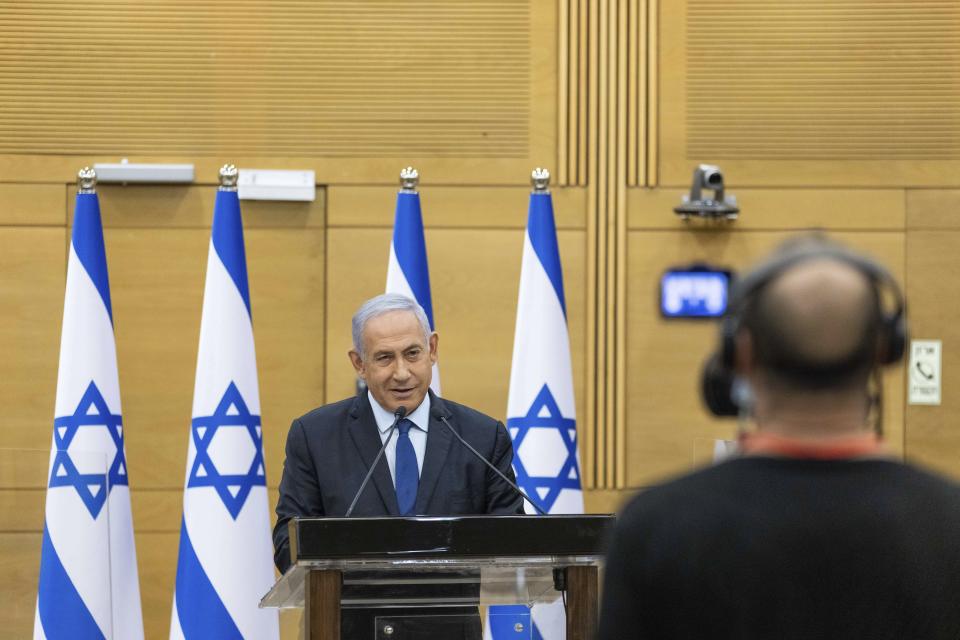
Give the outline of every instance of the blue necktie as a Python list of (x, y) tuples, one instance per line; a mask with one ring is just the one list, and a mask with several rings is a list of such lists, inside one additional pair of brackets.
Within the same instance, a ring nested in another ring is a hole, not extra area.
[(411, 515), (413, 511), (418, 489), (419, 479), (419, 474), (416, 454), (409, 435), (409, 429), (415, 425), (408, 419), (401, 419), (398, 424), (399, 436), (397, 441), (395, 466), (396, 484), (396, 492), (400, 515)]

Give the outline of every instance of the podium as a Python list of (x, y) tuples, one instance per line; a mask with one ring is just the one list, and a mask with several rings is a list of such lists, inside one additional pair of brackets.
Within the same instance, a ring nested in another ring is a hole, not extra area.
[(305, 518), (289, 521), (292, 566), (261, 601), (261, 607), (305, 608), (305, 639), (310, 640), (340, 640), (341, 615), (351, 609), (383, 611), (372, 637), (390, 639), (396, 626), (390, 615), (411, 607), (432, 612), (439, 618), (453, 607), (464, 608), (505, 604), (532, 605), (564, 598), (568, 640), (588, 640), (594, 636), (598, 613), (598, 570), (614, 518), (610, 515), (570, 515), (538, 516), (493, 516), (342, 518)]

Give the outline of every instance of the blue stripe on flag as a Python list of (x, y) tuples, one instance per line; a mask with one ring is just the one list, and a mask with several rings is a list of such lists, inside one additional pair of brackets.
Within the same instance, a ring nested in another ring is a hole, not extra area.
[(77, 193), (72, 238), (72, 243), (75, 253), (100, 294), (112, 323), (112, 309), (101, 217), (97, 194), (93, 193), (83, 194)]
[(175, 588), (175, 598), (180, 625), (186, 640), (241, 638), (242, 635), (206, 574), (194, 550), (184, 520), (182, 522), (177, 574)]
[(566, 314), (562, 274), (551, 196), (549, 193), (533, 193), (530, 197), (527, 231), (533, 248), (549, 278), (557, 295), (565, 318)]
[(428, 318), (431, 328), (435, 328), (432, 304), (427, 257), (420, 203), (419, 193), (398, 193), (394, 227), (393, 244), (398, 263), (417, 301), (423, 308)]
[(251, 312), (241, 213), (237, 191), (218, 191), (216, 196), (212, 236), (213, 245), (216, 252), (236, 286), (246, 306), (249, 314)]
[(44, 526), (42, 544), (38, 602), (39, 615), (44, 634), (48, 640), (80, 638), (91, 640), (105, 638), (62, 563), (52, 543), (47, 527)]

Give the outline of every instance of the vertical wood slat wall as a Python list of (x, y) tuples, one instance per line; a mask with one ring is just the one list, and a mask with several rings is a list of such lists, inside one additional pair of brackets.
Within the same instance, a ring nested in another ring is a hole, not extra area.
[(587, 367), (594, 377), (587, 385), (583, 424), (586, 485), (592, 488), (620, 489), (626, 486), (626, 424), (625, 401), (627, 378), (624, 344), (626, 339), (626, 189), (653, 186), (656, 180), (656, 50), (657, 0), (563, 0), (559, 11), (569, 28), (560, 39), (562, 66), (560, 99), (567, 105), (560, 128), (561, 184), (586, 184), (588, 195), (587, 225), (588, 251), (588, 336)]
[[(559, 143), (562, 184), (587, 184), (587, 292), (590, 303), (587, 312), (587, 370), (593, 374), (588, 378), (582, 428), (585, 485), (591, 488), (619, 489), (625, 486), (625, 427), (626, 364), (623, 346), (626, 335), (626, 188), (646, 185), (649, 106), (647, 100), (650, 55), (648, 51), (649, 0), (603, 0), (596, 2), (561, 1), (560, 23), (569, 27), (560, 37), (561, 53), (560, 99), (563, 104)], [(588, 117), (585, 145), (581, 126), (585, 113)], [(573, 78), (581, 78), (585, 68), (587, 84), (573, 84)], [(586, 176), (579, 170), (586, 165)]]

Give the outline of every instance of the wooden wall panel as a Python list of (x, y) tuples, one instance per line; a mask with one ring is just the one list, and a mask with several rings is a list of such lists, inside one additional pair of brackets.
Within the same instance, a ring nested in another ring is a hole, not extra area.
[[(47, 484), (47, 472), (50, 456), (51, 431), (44, 439), (44, 445), (31, 448), (14, 448), (5, 440), (0, 440), (0, 532), (38, 532), (42, 530), (44, 519), (44, 497)], [(40, 432), (47, 430), (39, 425), (36, 430)]]
[(632, 489), (608, 490), (594, 489), (594, 490), (584, 490), (584, 507), (586, 513), (615, 513), (619, 511), (630, 498), (634, 495), (635, 491)]
[(909, 190), (907, 194), (907, 218), (910, 229), (906, 243), (908, 298), (911, 336), (918, 339), (937, 339), (942, 341), (942, 402), (940, 406), (908, 405), (906, 409), (907, 433), (905, 449), (908, 459), (928, 466), (960, 478), (960, 435), (956, 427), (960, 412), (960, 379), (954, 374), (960, 367), (960, 333), (956, 320), (960, 315), (960, 288), (954, 276), (958, 268), (957, 248), (960, 241), (960, 221), (956, 218), (960, 200), (960, 190)]
[[(47, 480), (46, 473), (50, 451), (36, 450), (0, 449), (0, 463), (13, 467), (13, 457), (20, 458), (24, 463), (20, 464), (15, 478), (9, 478), (6, 469), (0, 477), (0, 531), (13, 532), (41, 532), (44, 522), (45, 496)], [(131, 491), (131, 502), (136, 531), (141, 533), (179, 531), (182, 511), (182, 487), (175, 489), (161, 489), (139, 488), (135, 484)], [(270, 492), (275, 495), (275, 488)]]
[(50, 428), (53, 424), (51, 419), (42, 427), (37, 428), (38, 432), (47, 431), (44, 448), (26, 450), (10, 448), (5, 436), (0, 436), (0, 603), (0, 638), (24, 638), (31, 637), (34, 622), (40, 561), (41, 537), (44, 520), (44, 499), (49, 458)]
[(960, 362), (955, 346), (960, 342), (956, 327), (958, 291), (951, 276), (957, 269), (956, 244), (960, 238), (960, 220), (956, 214), (960, 209), (960, 190), (908, 189), (906, 198), (908, 234), (907, 239), (907, 276), (910, 329), (912, 337), (919, 339), (941, 339), (943, 344), (942, 360), (943, 384), (941, 392), (942, 404), (938, 406), (910, 405), (906, 406), (906, 455), (909, 460), (924, 464), (955, 477), (960, 477), (960, 465), (957, 454), (960, 444), (954, 426), (960, 416), (960, 407), (956, 406), (957, 393), (956, 378), (951, 375)]
[[(97, 189), (103, 223), (106, 227), (121, 228), (190, 228), (211, 230), (217, 185), (134, 185), (100, 184)], [(325, 190), (321, 188), (316, 191), (316, 198), (313, 202), (241, 201), (241, 209), (245, 229), (258, 228), (322, 228), (325, 223)], [(75, 205), (76, 187), (72, 185), (67, 188), (68, 224), (72, 224)], [(197, 177), (215, 179), (218, 173), (212, 171), (209, 175)]]
[(26, 460), (27, 464), (21, 465), (14, 479), (7, 469), (3, 474), (2, 488), (0, 488), (0, 532), (37, 532), (42, 531), (44, 519), (44, 509), (47, 478), (46, 471), (50, 456), (49, 451), (13, 449), (0, 449), (0, 462), (14, 468), (11, 460), (15, 457)]
[(190, 421), (202, 298), (209, 232), (201, 229), (135, 229), (106, 227), (105, 244), (109, 271), (124, 423), (124, 433), (131, 486), (140, 489), (174, 489), (182, 487)]
[[(440, 372), (443, 395), (503, 420), (506, 408), (523, 238), (522, 230), (491, 230), (427, 229), (426, 236), (435, 316), (439, 335)], [(329, 232), (327, 308), (327, 401), (333, 401), (353, 394), (354, 374), (346, 355), (350, 347), (350, 318), (361, 302), (384, 291), (391, 229), (332, 228)], [(574, 383), (578, 407), (582, 407), (584, 378), (584, 232), (569, 230), (559, 232), (573, 359)]]
[[(37, 431), (46, 431), (44, 449), (23, 450), (10, 448), (4, 436), (0, 435), (0, 603), (0, 638), (32, 638), (40, 563), (41, 537), (44, 520), (44, 499), (48, 468), (51, 420)], [(51, 398), (49, 411), (53, 411)], [(8, 407), (15, 403), (7, 402)]]
[(49, 449), (52, 436), (53, 402), (56, 383), (65, 279), (67, 237), (63, 228), (0, 227), (0, 349), (0, 399), (6, 408), (5, 417), (0, 423), (0, 448)]
[(42, 534), (38, 532), (28, 533), (16, 533), (0, 532), (0, 576), (4, 576), (0, 583), (0, 596), (4, 605), (0, 608), (0, 637), (13, 639), (32, 637), (37, 598), (36, 587), (38, 581)]
[(688, 182), (691, 170), (698, 162), (718, 163), (727, 170), (728, 185), (773, 186), (890, 186), (957, 185), (960, 181), (960, 79), (955, 72), (960, 26), (960, 5), (929, 0), (901, 3), (872, 0), (846, 0), (824, 3), (735, 0), (681, 0), (660, 6), (660, 111), (670, 116), (660, 119), (661, 185), (678, 186)]
[[(434, 228), (526, 228), (529, 187), (464, 187), (424, 186), (421, 190), (421, 206), (425, 225)], [(329, 201), (327, 214), (330, 227), (392, 227), (395, 213), (397, 187), (347, 186), (334, 185), (327, 189)], [(556, 226), (560, 229), (584, 229), (586, 221), (586, 190), (577, 188), (552, 189)]]
[[(509, 181), (510, 172), (536, 162), (554, 162), (556, 130), (556, 2), (521, 0), (416, 0), (399, 4), (385, 0), (249, 3), (143, 2), (92, 1), (79, 12), (66, 2), (28, 3), (7, 7), (0, 19), (0, 96), (6, 107), (0, 119), (0, 150), (6, 157), (2, 166), (20, 179), (43, 180), (44, 155), (109, 160), (221, 158), (225, 154), (237, 160), (284, 158), (317, 170), (323, 182), (341, 180), (370, 182), (384, 157), (435, 167), (436, 175), (459, 181), (471, 172), (482, 184), (494, 176)], [(71, 177), (56, 170), (44, 178), (66, 181)]]
[[(715, 346), (717, 331), (716, 323), (678, 320), (666, 321), (659, 316), (658, 279), (665, 269), (699, 260), (711, 264), (742, 269), (765, 255), (788, 235), (780, 232), (729, 233), (706, 231), (634, 231), (629, 234), (629, 274), (627, 334), (627, 484), (632, 487), (644, 486), (692, 467), (696, 446), (703, 446), (716, 438), (730, 438), (735, 432), (735, 422), (709, 418), (699, 396), (699, 379), (702, 362)], [(904, 234), (894, 232), (864, 232), (832, 234), (835, 238), (882, 260), (902, 282), (904, 273)], [(888, 369), (884, 377), (884, 427), (887, 441), (895, 452), (903, 451), (903, 367)]]
[(65, 190), (63, 184), (36, 184), (0, 183), (0, 225), (17, 225), (26, 226), (35, 225), (62, 226), (65, 222), (64, 212)]
[(907, 189), (906, 194), (906, 207), (907, 225), (910, 230), (951, 229), (960, 229), (960, 189), (948, 190), (924, 189)]
[[(0, 392), (0, 400), (5, 408), (5, 418), (0, 425), (0, 595), (0, 637), (21, 638), (30, 636), (33, 627), (43, 514), (43, 503), (52, 430), (66, 262), (66, 233), (63, 227), (0, 226)], [(47, 224), (65, 220), (62, 184), (57, 190), (59, 197), (53, 198), (53, 189), (43, 185), (38, 191), (18, 187), (0, 190), (0, 197), (7, 196), (0, 223)], [(55, 200), (59, 200), (59, 209), (51, 209)]]
[(145, 532), (137, 531), (135, 537), (141, 596), (141, 604), (146, 638), (167, 638), (169, 634), (178, 556), (179, 530), (175, 532)]

